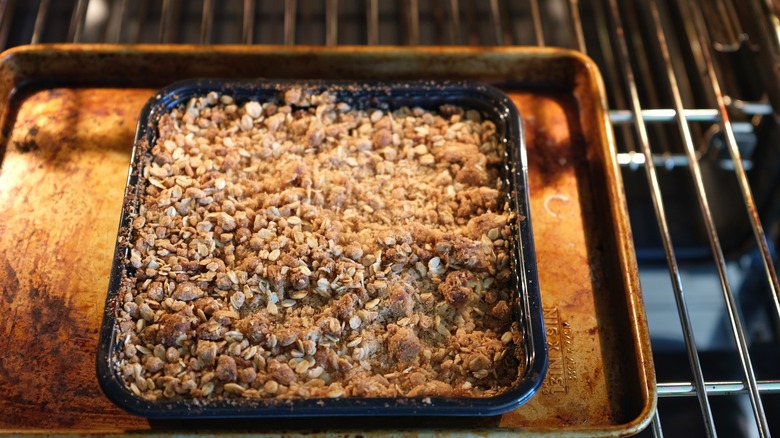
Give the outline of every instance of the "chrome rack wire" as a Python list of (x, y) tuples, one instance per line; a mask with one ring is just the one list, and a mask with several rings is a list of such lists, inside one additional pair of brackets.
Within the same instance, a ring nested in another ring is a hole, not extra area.
[[(695, 155), (695, 148), (688, 121), (681, 117), (676, 117), (684, 143), (690, 171), (696, 188), (697, 200), (703, 216), (724, 296), (728, 306), (729, 318), (742, 362), (742, 366), (749, 390), (753, 410), (761, 437), (769, 434), (766, 417), (757, 387), (756, 379), (747, 347), (747, 343), (739, 312), (726, 271), (726, 264), (718, 234), (715, 227), (698, 161)], [(674, 102), (675, 111), (679, 114), (683, 114), (684, 106), (676, 75), (673, 66), (665, 32), (656, 3), (651, 1), (651, 11)], [(748, 193), (745, 197), (747, 210), (756, 210), (748, 188)], [(706, 397), (706, 388), (697, 390)], [(741, 160), (734, 164), (741, 169)], [(714, 433), (714, 429), (707, 432)], [(770, 277), (774, 272), (769, 272)]]
[[(634, 122), (645, 159), (645, 173), (651, 190), (653, 206), (660, 230), (681, 323), (691, 368), (694, 375), (694, 383), (693, 388), (698, 398), (701, 409), (704, 416), (706, 432), (711, 435), (715, 435), (715, 425), (705, 387), (704, 377), (696, 347), (693, 329), (687, 304), (683, 291), (682, 281), (672, 243), (663, 200), (647, 132), (646, 121), (642, 116), (642, 111), (633, 70), (629, 61), (629, 54), (622, 22), (618, 8), (617, 0), (610, 0), (613, 22), (613, 37), (619, 49), (618, 56), (627, 80), (634, 118)], [(653, 426), (661, 423), (657, 413)]]
[[(620, 1), (616, 0), (489, 0), (402, 0), (394, 3), (375, 0), (287, 0), (280, 2), (241, 0), (187, 2), (180, 0), (72, 0), (63, 2), (0, 0), (0, 48), (29, 43), (54, 42), (309, 44), (545, 45), (569, 47), (591, 55), (599, 64), (609, 89), (610, 117), (615, 128), (620, 162), (626, 177), (626, 192), (643, 191), (652, 208), (640, 209), (655, 217), (652, 227), (645, 232), (658, 235), (658, 260), (639, 264), (645, 296), (672, 302), (680, 328), (681, 354), (672, 365), (689, 371), (671, 378), (659, 372), (659, 408), (647, 435), (680, 434), (680, 424), (661, 421), (676, 414), (675, 400), (691, 400), (694, 409), (684, 422), (695, 423), (694, 433), (734, 435), (715, 412), (720, 401), (733, 397), (752, 420), (739, 434), (769, 436), (771, 423), (765, 406), (769, 396), (780, 393), (780, 376), (756, 372), (756, 357), (732, 269), (733, 265), (745, 271), (745, 253), (757, 268), (740, 277), (753, 279), (775, 331), (773, 346), (776, 350), (780, 315), (780, 287), (774, 265), (773, 239), (777, 239), (778, 221), (763, 223), (755, 185), (751, 184), (752, 148), (742, 148), (737, 134), (748, 133), (757, 136), (765, 123), (776, 127), (780, 107), (780, 23), (772, 0), (715, 0), (708, 2), (685, 0)], [(735, 372), (725, 377), (710, 372), (712, 361), (700, 335), (701, 302), (696, 296), (722, 304), (726, 355), (735, 358)], [(742, 210), (749, 237), (743, 256), (729, 255), (723, 240), (730, 235), (718, 227), (723, 201), (733, 210)], [(690, 258), (679, 241), (680, 209), (698, 216), (706, 256)], [(727, 58), (748, 51), (761, 61), (751, 67), (761, 83), (758, 92), (741, 92), (736, 77), (752, 69)], [(722, 194), (706, 173), (714, 154), (716, 164), (734, 178), (736, 189)], [(675, 189), (663, 181), (673, 171), (691, 187), (690, 206), (674, 202)], [(722, 137), (722, 147), (700, 147), (714, 128)], [(691, 272), (703, 271), (710, 281), (704, 291), (691, 280)], [(644, 282), (647, 275), (660, 274), (669, 278), (670, 288), (657, 281)], [(658, 364), (665, 357), (655, 348), (658, 325), (649, 322)], [(753, 30), (741, 25), (750, 16)], [(631, 213), (640, 208), (629, 199)]]

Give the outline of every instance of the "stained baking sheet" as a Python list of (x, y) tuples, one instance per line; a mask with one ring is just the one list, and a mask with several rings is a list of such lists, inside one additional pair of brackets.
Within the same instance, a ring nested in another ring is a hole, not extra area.
[[(7, 51), (0, 62), (0, 91), (3, 97), (0, 182), (0, 285), (2, 291), (0, 329), (0, 390), (6, 396), (0, 399), (1, 431), (94, 432), (151, 431), (166, 432), (207, 430), (228, 432), (289, 430), (362, 432), (369, 429), (389, 432), (459, 430), (570, 435), (624, 435), (646, 427), (655, 408), (654, 373), (625, 204), (605, 110), (602, 85), (594, 64), (579, 54), (554, 49), (328, 48), (141, 46), (37, 46)], [(389, 79), (477, 79), (495, 83), (510, 95), (524, 117), (529, 159), (529, 183), (539, 277), (550, 358), (548, 375), (539, 393), (521, 408), (498, 417), (446, 419), (322, 419), (279, 423), (273, 420), (186, 422), (149, 421), (123, 413), (102, 396), (94, 373), (94, 357), (137, 114), (155, 89), (179, 79), (208, 76), (239, 77)]]

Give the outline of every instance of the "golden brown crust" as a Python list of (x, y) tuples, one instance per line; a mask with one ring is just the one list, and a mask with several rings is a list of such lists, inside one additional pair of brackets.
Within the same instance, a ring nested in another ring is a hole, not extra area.
[(508, 244), (510, 214), (504, 211), (498, 167), (503, 153), (492, 122), (482, 120), (478, 113), (449, 105), (436, 112), (404, 108), (394, 111), (354, 110), (326, 95), (295, 88), (285, 91), (286, 102), (236, 104), (231, 97), (214, 94), (193, 99), (159, 119), (159, 137), (142, 171), (148, 184), (133, 225), (129, 262), (136, 274), (124, 280), (118, 309), (121, 374), (132, 391), (145, 398), (346, 397), (461, 395), (481, 397), (504, 392), (516, 379), (521, 366), (512, 323)]

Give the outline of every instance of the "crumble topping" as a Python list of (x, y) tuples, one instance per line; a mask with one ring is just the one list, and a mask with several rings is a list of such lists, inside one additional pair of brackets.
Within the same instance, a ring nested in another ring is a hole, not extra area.
[(132, 392), (147, 399), (183, 398), (492, 396), (507, 390), (522, 371), (520, 335), (512, 319), (508, 236), (513, 218), (503, 200), (500, 171), (505, 155), (494, 124), (475, 111), (447, 105), (434, 112), (417, 108), (357, 110), (329, 95), (291, 87), (277, 101), (237, 103), (231, 96), (213, 93), (193, 99), (160, 118), (158, 140), (143, 157), (142, 192), (137, 216), (133, 216), (128, 264), (135, 270), (123, 279), (117, 311), (120, 373)]

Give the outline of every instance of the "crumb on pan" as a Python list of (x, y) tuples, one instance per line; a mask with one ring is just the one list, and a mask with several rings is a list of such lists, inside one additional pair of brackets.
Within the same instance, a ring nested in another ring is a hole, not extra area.
[(516, 381), (522, 366), (518, 329), (511, 316), (509, 245), (511, 214), (506, 211), (499, 172), (505, 156), (493, 123), (474, 111), (446, 104), (434, 112), (417, 108), (357, 110), (331, 96), (290, 87), (277, 102), (235, 102), (231, 96), (208, 93), (161, 116), (158, 139), (143, 159), (144, 192), (133, 220), (127, 261), (135, 273), (123, 279), (117, 311), (120, 373), (131, 392), (150, 400), (172, 398), (418, 397), (453, 396), (487, 397), (503, 392)]

